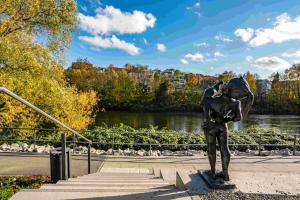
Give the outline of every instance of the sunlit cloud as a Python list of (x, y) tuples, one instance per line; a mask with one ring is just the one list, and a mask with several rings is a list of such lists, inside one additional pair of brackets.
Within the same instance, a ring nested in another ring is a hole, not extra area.
[(91, 34), (96, 35), (108, 35), (114, 33), (123, 34), (144, 33), (148, 28), (152, 28), (155, 26), (156, 18), (150, 13), (145, 13), (141, 11), (136, 10), (132, 12), (124, 12), (119, 9), (112, 6), (107, 6), (104, 8), (97, 8), (95, 16), (87, 16), (81, 13), (78, 14), (79, 24), (80, 28), (85, 31)]
[(140, 54), (140, 48), (136, 47), (133, 43), (129, 43), (125, 41), (121, 40), (114, 35), (112, 37), (104, 38), (103, 38), (100, 36), (91, 36), (93, 37), (85, 36), (81, 36), (80, 35), (79, 40), (89, 43), (91, 45), (102, 48), (107, 49), (119, 49), (124, 51), (131, 55), (136, 55)]
[(286, 13), (284, 13), (278, 16), (277, 15), (275, 22), (272, 27), (268, 28), (259, 28), (255, 30), (251, 28), (243, 29), (238, 29), (235, 31), (235, 35), (241, 38), (244, 42), (248, 42), (248, 44), (252, 47), (256, 47), (272, 43), (282, 43), (286, 41), (293, 40), (300, 40), (300, 16), (297, 17), (293, 19)]
[(229, 38), (229, 37), (222, 34), (217, 34), (219, 35), (215, 35), (214, 39), (217, 40), (225, 42), (232, 42), (233, 40)]
[(261, 57), (256, 59), (253, 64), (256, 68), (266, 70), (273, 72), (282, 71), (290, 67), (291, 65), (290, 63), (285, 60), (275, 56), (271, 57)]
[(160, 43), (158, 43), (157, 46), (157, 50), (161, 52), (166, 52), (167, 48), (164, 44)]

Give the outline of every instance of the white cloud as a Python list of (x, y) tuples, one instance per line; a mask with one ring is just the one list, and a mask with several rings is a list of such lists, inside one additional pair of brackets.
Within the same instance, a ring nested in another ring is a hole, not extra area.
[(282, 54), (283, 57), (292, 58), (300, 58), (300, 50), (297, 51), (292, 53), (290, 53), (286, 52)]
[(193, 54), (189, 53), (187, 54), (183, 57), (187, 60), (193, 61), (196, 62), (203, 61), (204, 60), (204, 56), (200, 53), (197, 53)]
[(209, 45), (205, 42), (200, 42), (202, 43), (198, 43), (194, 44), (194, 46), (199, 47), (203, 46), (207, 46)]
[(137, 55), (140, 53), (140, 49), (137, 47), (132, 43), (128, 43), (125, 41), (118, 39), (115, 35), (111, 36), (113, 37), (103, 38), (100, 36), (95, 36), (91, 37), (87, 36), (81, 36), (80, 35), (79, 40), (84, 41), (92, 45), (97, 47), (106, 48), (119, 49), (124, 51), (131, 55)]
[(253, 57), (251, 56), (246, 56), (245, 59), (247, 62), (252, 63), (253, 61)]
[(189, 62), (185, 59), (183, 58), (180, 60), (182, 64), (188, 64)]
[(224, 57), (224, 53), (223, 55), (222, 53), (218, 51), (214, 53), (214, 56), (215, 58), (220, 57)]
[(239, 37), (245, 42), (249, 41), (252, 37), (254, 33), (254, 30), (251, 28), (247, 28), (245, 29), (238, 29), (233, 33), (238, 37)]
[(158, 43), (157, 46), (157, 50), (161, 52), (165, 52), (167, 49), (165, 45), (161, 43)]
[[(246, 40), (247, 38), (251, 36), (248, 35), (248, 37), (244, 36), (244, 40), (242, 39), (244, 41), (248, 42), (250, 46), (255, 47), (261, 46), (264, 45), (271, 43), (282, 43), (286, 41), (293, 40), (300, 40), (300, 16), (297, 17), (293, 19), (286, 13), (284, 13), (278, 16), (277, 15), (275, 22), (271, 28), (260, 28), (255, 30), (253, 38), (250, 40)], [(244, 31), (244, 35), (247, 30), (248, 29), (246, 29), (239, 29)]]
[(125, 34), (140, 33), (145, 32), (148, 28), (152, 28), (155, 26), (156, 18), (150, 13), (145, 13), (141, 11), (136, 10), (131, 13), (127, 12), (123, 12), (119, 9), (112, 6), (107, 6), (104, 9), (99, 7), (96, 11), (96, 16), (87, 16), (81, 13), (78, 14), (79, 21), (79, 25), (81, 29), (94, 35), (108, 35), (114, 33)]
[(214, 39), (215, 37), (215, 40), (219, 40), (225, 42), (232, 42), (233, 40), (226, 36), (222, 34), (217, 34), (219, 35), (215, 35)]
[(263, 57), (259, 58), (254, 61), (254, 66), (259, 69), (267, 70), (272, 72), (281, 71), (282, 71), (290, 67), (291, 65), (287, 61), (282, 59), (278, 57), (272, 56), (274, 57)]
[(201, 6), (200, 2), (196, 2), (193, 6), (189, 6), (185, 8), (188, 10), (200, 8), (200, 4)]
[(200, 7), (200, 2), (196, 2), (194, 5), (194, 7)]

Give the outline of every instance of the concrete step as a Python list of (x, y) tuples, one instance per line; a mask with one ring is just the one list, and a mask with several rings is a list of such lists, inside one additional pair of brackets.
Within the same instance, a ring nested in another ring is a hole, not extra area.
[(72, 199), (97, 199), (102, 200), (100, 199), (113, 200), (129, 200), (133, 199), (146, 200), (154, 200), (152, 199), (167, 200), (173, 199), (178, 200), (191, 200), (188, 194), (184, 191), (179, 191), (175, 189), (168, 190), (162, 191), (138, 191), (134, 192), (130, 191), (131, 192), (125, 191), (121, 192), (115, 191), (108, 192), (104, 192), (92, 190), (83, 192), (84, 191), (71, 191), (65, 190), (65, 191), (46, 189), (37, 190), (31, 189), (33, 190), (22, 190), (13, 196), (10, 200), (23, 200), (42, 199), (46, 200), (51, 199), (51, 200)]
[(110, 174), (104, 173), (106, 174), (102, 173), (96, 173), (94, 174), (90, 174), (82, 176), (85, 177), (147, 177), (145, 178), (150, 177), (154, 177), (154, 175), (150, 174), (152, 175), (148, 174), (150, 175), (146, 174), (134, 174), (136, 173), (128, 174)]
[(139, 177), (77, 177), (77, 179), (93, 180), (156, 180), (159, 178), (151, 177), (147, 178)]
[(206, 183), (205, 182), (200, 176), (196, 170), (177, 170), (176, 177), (176, 187), (179, 189), (187, 190), (189, 193), (194, 195), (197, 194), (207, 194), (210, 190)]
[(136, 173), (143, 174), (151, 174), (152, 172), (152, 170), (145, 168), (107, 168), (103, 167), (100, 172), (101, 173), (133, 173), (138, 174)]
[(165, 190), (169, 190), (174, 188), (173, 186), (167, 185), (106, 185), (108, 186), (102, 185), (86, 185), (82, 184), (78, 185), (66, 184), (67, 185), (55, 184), (45, 184), (41, 186), (41, 189), (63, 189), (61, 190), (67, 189), (71, 189), (75, 190), (80, 189), (100, 189), (110, 191), (117, 191), (120, 189), (125, 189), (128, 191), (138, 189), (136, 190), (142, 189), (146, 189)]
[(161, 172), (160, 168), (153, 168), (153, 173), (155, 177), (162, 178)]
[(169, 169), (167, 168), (162, 168), (160, 169), (161, 175), (164, 181), (170, 183), (168, 184), (172, 184), (175, 185), (176, 179), (176, 169), (174, 168)]
[[(98, 182), (100, 183), (105, 182), (103, 183), (109, 182), (113, 183), (114, 182), (131, 183), (134, 182), (138, 183), (149, 182), (164, 182), (163, 179), (149, 179), (133, 180), (110, 180), (96, 179), (98, 180), (92, 179), (83, 179), (71, 178), (66, 181), (68, 182)], [(62, 182), (67, 182), (65, 181), (59, 181)]]
[(80, 185), (85, 186), (83, 185), (90, 186), (99, 186), (99, 187), (103, 186), (107, 186), (107, 187), (111, 186), (115, 187), (116, 186), (155, 186), (159, 187), (160, 186), (169, 185), (169, 184), (162, 182), (148, 182), (136, 183), (138, 182), (127, 183), (109, 182), (94, 183), (86, 182), (59, 182), (55, 184), (58, 185)]

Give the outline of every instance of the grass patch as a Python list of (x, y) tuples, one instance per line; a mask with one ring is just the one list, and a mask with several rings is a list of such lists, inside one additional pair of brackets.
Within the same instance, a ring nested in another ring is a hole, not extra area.
[(49, 181), (49, 177), (45, 176), (22, 176), (18, 177), (10, 176), (2, 176), (4, 177), (0, 177), (0, 200), (7, 200), (20, 190), (23, 189), (37, 189), (44, 183), (50, 182)]

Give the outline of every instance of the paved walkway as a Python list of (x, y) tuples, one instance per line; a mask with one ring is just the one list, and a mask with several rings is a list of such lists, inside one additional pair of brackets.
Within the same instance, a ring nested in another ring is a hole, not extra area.
[[(46, 175), (50, 176), (50, 162), (49, 155), (45, 154), (29, 153), (8, 153), (0, 153), (0, 175), (23, 175), (27, 176), (34, 175)], [(74, 156), (72, 160), (71, 167), (73, 176), (77, 176), (87, 174), (88, 168), (87, 156)], [(101, 164), (101, 161), (97, 160), (93, 160), (91, 163), (91, 171), (96, 172)]]
[[(177, 168), (197, 170), (209, 169), (209, 165), (207, 157), (180, 157), (176, 158), (168, 157), (164, 158), (134, 157), (106, 157), (104, 161), (103, 167), (110, 168), (116, 167), (117, 168), (147, 168), (152, 169), (153, 167), (164, 168)], [(279, 156), (257, 157), (251, 156), (247, 157), (243, 156), (236, 156), (231, 158), (230, 171), (257, 172), (273, 172), (296, 173), (300, 173), (300, 156), (291, 156), (287, 157)], [(221, 168), (220, 158), (218, 158), (217, 166), (220, 170)]]
[[(208, 169), (209, 167), (207, 157), (161, 157), (127, 157), (105, 156), (92, 157), (92, 172), (96, 172), (99, 167), (102, 166), (106, 168), (146, 168), (151, 169), (155, 167), (164, 168), (177, 168), (197, 170)], [(286, 156), (288, 157), (278, 156), (259, 157), (253, 156), (246, 157), (244, 156), (236, 156), (231, 158), (230, 171), (257, 172), (273, 172), (296, 173), (300, 174), (300, 156)], [(0, 153), (0, 175), (49, 175), (49, 170), (50, 164), (49, 159), (49, 155), (34, 154), (10, 153)], [(86, 156), (73, 156), (72, 166), (73, 174), (77, 176), (85, 174), (87, 171), (87, 163)], [(220, 170), (220, 158), (218, 158), (217, 166)]]

